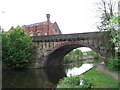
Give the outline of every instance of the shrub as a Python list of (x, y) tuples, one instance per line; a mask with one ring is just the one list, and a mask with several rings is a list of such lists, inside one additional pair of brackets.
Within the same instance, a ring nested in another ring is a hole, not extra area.
[(81, 61), (83, 59), (83, 55), (81, 50), (77, 49), (75, 50), (73, 50), (68, 53), (64, 58), (62, 63), (64, 64), (73, 63), (71, 62)]
[[(70, 77), (66, 77), (60, 80), (57, 86), (57, 88), (92, 88), (92, 83), (91, 83), (86, 79), (84, 77), (76, 76), (72, 76)], [(83, 85), (80, 85), (80, 81), (82, 78), (83, 82)]]
[(27, 63), (30, 62), (32, 54), (31, 53), (33, 46), (31, 37), (27, 34), (23, 28), (17, 27), (15, 28), (12, 30), (11, 30), (8, 32), (3, 33), (2, 38), (2, 43), (3, 41), (2, 45), (3, 53), (2, 51), (3, 56), (2, 54), (3, 58), (2, 57), (3, 64), (4, 64), (10, 67), (15, 68), (21, 68), (26, 67)]
[(108, 64), (107, 68), (111, 70), (117, 70), (115, 71), (120, 70), (120, 59), (115, 58), (111, 58), (109, 59), (108, 60)]

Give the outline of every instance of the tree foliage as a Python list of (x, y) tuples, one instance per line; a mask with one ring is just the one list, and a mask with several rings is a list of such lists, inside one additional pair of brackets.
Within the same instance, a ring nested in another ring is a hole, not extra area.
[(2, 54), (3, 64), (4, 64), (10, 67), (15, 68), (21, 68), (26, 67), (27, 63), (30, 62), (32, 54), (31, 55), (31, 51), (33, 47), (33, 46), (31, 37), (27, 34), (23, 28), (17, 27), (13, 29), (8, 32), (4, 32), (2, 35), (2, 43), (3, 41), (2, 45), (3, 53), (2, 51), (3, 56)]
[(118, 71), (120, 71), (120, 60), (116, 58), (112, 59), (114, 58), (109, 58), (111, 59), (108, 59), (109, 64), (108, 64), (107, 68), (111, 70)]
[(93, 58), (100, 59), (101, 57), (99, 54), (93, 51), (86, 51), (88, 54), (88, 56), (92, 56)]
[(0, 25), (0, 36), (2, 34), (3, 30), (3, 29)]
[(75, 50), (74, 50), (68, 53), (64, 58), (63, 63), (67, 63), (65, 64), (77, 61), (82, 60), (83, 56), (82, 51), (78, 49), (77, 49)]
[[(120, 25), (119, 27), (120, 21), (120, 16), (119, 16), (117, 11), (115, 11), (115, 7), (116, 5), (114, 0), (108, 0), (110, 1), (106, 0), (101, 0), (99, 7), (98, 6), (100, 13), (101, 11), (100, 16), (100, 24), (97, 26), (100, 31), (108, 31), (111, 33), (109, 35), (111, 36), (110, 39), (110, 41), (109, 42), (114, 45), (115, 48), (113, 49), (116, 50), (117, 53), (120, 52)], [(109, 46), (108, 48), (111, 49), (109, 48), (114, 48)], [(108, 35), (105, 36), (107, 39)], [(117, 50), (115, 49), (117, 46)], [(120, 7), (119, 4), (118, 7)]]
[[(2, 61), (2, 37), (1, 37), (3, 29), (2, 29), (0, 25), (0, 62), (3, 62)], [(2, 63), (0, 63), (0, 64), (1, 64)]]
[(115, 17), (114, 16), (114, 9), (115, 3), (111, 0), (107, 1), (105, 0), (101, 0), (98, 4), (99, 8), (98, 6), (98, 9), (100, 13), (100, 22), (98, 26), (97, 27), (100, 31), (104, 31), (113, 30), (113, 27), (109, 27), (110, 21), (111, 23), (111, 18)]

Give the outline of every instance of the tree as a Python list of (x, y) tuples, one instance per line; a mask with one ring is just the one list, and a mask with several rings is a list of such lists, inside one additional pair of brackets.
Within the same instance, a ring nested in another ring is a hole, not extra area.
[(64, 58), (63, 63), (69, 63), (82, 60), (83, 59), (83, 55), (81, 50), (77, 49), (75, 50), (73, 50), (67, 54)]
[[(1, 37), (3, 30), (0, 25), (0, 60), (2, 60), (2, 37)], [(0, 61), (0, 65), (1, 63), (3, 61)]]
[(2, 54), (3, 58), (2, 57), (3, 64), (4, 64), (10, 67), (15, 68), (22, 68), (27, 66), (28, 62), (30, 62), (32, 54), (31, 53), (33, 46), (31, 37), (27, 34), (23, 28), (17, 27), (13, 29), (8, 32), (4, 32), (2, 35), (2, 40), (3, 44), (2, 42), (3, 56)]
[(108, 50), (110, 50), (114, 49), (115, 52), (116, 49), (114, 48), (118, 48), (117, 51), (117, 53), (119, 49), (120, 51), (120, 26), (119, 28), (120, 21), (120, 17), (118, 16), (118, 12), (115, 12), (115, 1), (109, 0), (110, 1), (102, 0), (101, 1), (99, 4), (99, 8), (98, 6), (100, 13), (101, 11), (100, 20), (100, 24), (97, 26), (100, 31), (107, 31), (110, 33), (105, 34), (105, 36), (103, 37), (108, 38), (108, 35), (108, 34), (112, 37), (109, 37), (110, 39), (109, 43), (110, 43), (108, 47)]
[[(111, 19), (112, 25), (110, 25), (116, 29), (114, 30), (112, 30), (111, 33), (112, 37), (111, 42), (115, 45), (116, 57), (118, 58), (120, 58), (120, 16), (119, 17), (117, 12), (116, 16), (115, 16)], [(120, 5), (118, 5), (119, 9), (120, 7)], [(118, 3), (120, 4), (120, 2)], [(119, 57), (118, 57), (118, 56), (119, 56)]]
[(77, 49), (74, 51), (77, 58), (76, 59), (78, 60), (83, 59), (83, 54), (81, 50)]
[(0, 36), (3, 32), (3, 27), (2, 29), (0, 25)]
[[(111, 56), (109, 57), (110, 59), (108, 59), (108, 67), (109, 69), (120, 70), (118, 69), (120, 65), (120, 57), (117, 56), (120, 56), (120, 25), (119, 27), (120, 21), (120, 17), (118, 12), (115, 12), (114, 8), (115, 4), (114, 1), (110, 0), (108, 2), (104, 0), (102, 0), (101, 6), (102, 8), (102, 10), (99, 6), (99, 8), (101, 12), (101, 18), (100, 16), (101, 22), (99, 23), (101, 23), (98, 27), (99, 30), (102, 31), (107, 31), (111, 32), (109, 34), (111, 35), (110, 40), (109, 42), (114, 45), (114, 48), (112, 47), (115, 51), (115, 58), (113, 55), (112, 58), (110, 58)], [(119, 0), (118, 7), (120, 10), (120, 2)], [(105, 35), (106, 39), (108, 36), (109, 35)], [(111, 47), (107, 47), (110, 49), (111, 49)]]
[(114, 9), (115, 3), (111, 0), (107, 1), (105, 0), (101, 0), (100, 4), (99, 2), (98, 4), (99, 8), (98, 6), (98, 10), (100, 13), (100, 22), (98, 26), (97, 27), (100, 31), (104, 31), (113, 30), (113, 27), (109, 27), (109, 26), (111, 19), (114, 15), (113, 12), (114, 14)]
[(101, 57), (99, 54), (93, 51), (87, 51), (88, 55), (93, 57), (94, 58), (99, 60)]

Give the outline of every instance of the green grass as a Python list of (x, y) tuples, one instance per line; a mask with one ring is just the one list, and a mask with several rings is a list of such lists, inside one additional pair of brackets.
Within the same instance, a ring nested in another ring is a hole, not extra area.
[(118, 81), (116, 80), (111, 76), (102, 72), (98, 71), (94, 68), (84, 74), (84, 78), (85, 77), (90, 80), (93, 84), (94, 87), (97, 88), (117, 88), (118, 86)]
[(120, 75), (120, 70), (117, 70), (111, 69), (107, 67), (105, 67), (108, 71), (113, 72), (119, 75)]
[(93, 87), (96, 88), (118, 88), (118, 81), (113, 78), (113, 77), (109, 75), (96, 70), (94, 67), (92, 70), (91, 68), (91, 70), (87, 72), (82, 75), (71, 77), (66, 77), (63, 79), (59, 81), (57, 88), (85, 88), (83, 87), (82, 87), (78, 84), (81, 77), (82, 76), (86, 81), (87, 79), (87, 83), (90, 84), (92, 83)]

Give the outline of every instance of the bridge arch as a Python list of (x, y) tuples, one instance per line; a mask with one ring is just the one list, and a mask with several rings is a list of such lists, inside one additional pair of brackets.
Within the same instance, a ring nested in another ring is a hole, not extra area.
[(46, 60), (44, 64), (44, 66), (53, 65), (57, 65), (63, 60), (64, 56), (74, 49), (81, 47), (88, 47), (92, 49), (94, 51), (99, 54), (103, 57), (104, 57), (102, 53), (100, 52), (99, 51), (99, 50), (89, 44), (85, 42), (70, 41), (68, 42), (67, 42), (60, 44), (56, 46), (52, 49), (49, 51), (51, 51), (48, 55)]
[[(72, 50), (79, 47), (88, 47), (90, 48), (97, 53), (98, 53), (102, 56), (105, 63), (106, 64), (108, 64), (107, 59), (110, 56), (114, 56), (114, 47), (109, 41), (111, 36), (110, 36), (109, 32), (89, 32), (85, 33), (80, 33), (68, 34), (52, 35), (35, 36), (33, 36), (33, 41), (35, 45), (35, 48), (33, 49), (33, 53), (35, 53), (35, 60), (31, 63), (36, 67), (45, 67), (45, 65), (50, 65), (48, 64), (53, 65), (59, 63), (64, 56)], [(55, 61), (56, 57), (58, 59), (60, 59)], [(106, 34), (108, 35), (107, 37), (105, 36)]]

